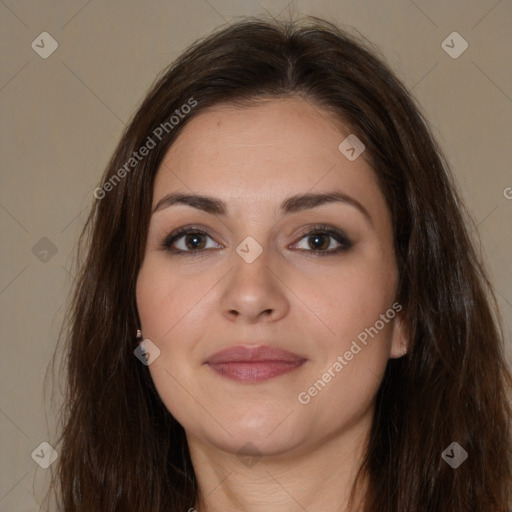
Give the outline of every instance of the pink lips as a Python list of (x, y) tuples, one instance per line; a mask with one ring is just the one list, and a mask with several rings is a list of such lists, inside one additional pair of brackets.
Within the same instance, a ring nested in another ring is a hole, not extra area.
[(206, 364), (212, 368), (215, 372), (227, 378), (240, 382), (248, 382), (252, 383), (261, 382), (295, 370), (307, 360), (299, 356), (283, 350), (267, 346), (242, 346), (242, 345), (223, 350), (214, 354), (207, 359)]

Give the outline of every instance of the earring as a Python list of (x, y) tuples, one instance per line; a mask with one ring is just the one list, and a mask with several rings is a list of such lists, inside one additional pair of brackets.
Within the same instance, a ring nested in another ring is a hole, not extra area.
[(139, 329), (137, 329), (136, 336), (137, 340), (143, 339), (142, 338), (142, 331)]

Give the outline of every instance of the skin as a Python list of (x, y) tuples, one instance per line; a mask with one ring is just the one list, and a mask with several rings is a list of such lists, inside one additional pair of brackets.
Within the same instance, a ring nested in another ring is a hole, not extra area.
[[(225, 201), (228, 211), (226, 216), (213, 215), (187, 205), (174, 204), (155, 212), (151, 218), (145, 256), (137, 281), (137, 301), (143, 334), (160, 349), (160, 355), (148, 368), (164, 404), (185, 429), (201, 495), (199, 504), (190, 503), (201, 512), (228, 510), (292, 512), (305, 510), (343, 511), (367, 440), (377, 393), (388, 359), (403, 356), (405, 343), (400, 315), (389, 321), (307, 405), (298, 402), (298, 394), (308, 390), (349, 348), (358, 335), (377, 321), (395, 302), (398, 274), (393, 247), (390, 213), (373, 172), (363, 155), (351, 162), (337, 148), (349, 132), (342, 134), (332, 115), (300, 97), (260, 101), (250, 108), (221, 105), (205, 110), (187, 124), (165, 156), (155, 179), (153, 207), (170, 192), (205, 194)], [(237, 383), (219, 375), (203, 362), (216, 351), (243, 343), (250, 345), (267, 344), (299, 354), (308, 360), (297, 370), (260, 383)], [(372, 221), (351, 204), (336, 202), (282, 216), (277, 209), (283, 200), (295, 194), (327, 192), (338, 190), (363, 204)], [(314, 248), (320, 246), (327, 252), (340, 246), (329, 236), (315, 245), (313, 237), (302, 234), (319, 222), (344, 231), (354, 245), (344, 252), (315, 256)], [(198, 240), (206, 250), (200, 255), (191, 254), (195, 246), (186, 235), (174, 242), (174, 247), (190, 252), (178, 256), (161, 247), (168, 234), (187, 224), (209, 233)], [(244, 260), (235, 250), (250, 235), (264, 250), (251, 264)], [(238, 454), (249, 441), (257, 449), (258, 457), (246, 464)]]

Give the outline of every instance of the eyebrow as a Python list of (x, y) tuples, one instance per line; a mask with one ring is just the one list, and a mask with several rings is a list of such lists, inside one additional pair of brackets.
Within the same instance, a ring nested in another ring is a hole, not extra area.
[[(281, 216), (315, 208), (330, 203), (336, 202), (350, 205), (361, 212), (373, 227), (373, 221), (367, 209), (358, 201), (354, 198), (340, 191), (334, 191), (322, 193), (310, 193), (294, 195), (284, 200), (280, 205), (279, 212)], [(227, 216), (227, 206), (225, 202), (221, 200), (207, 195), (193, 194), (171, 193), (160, 199), (154, 208), (152, 214), (169, 207), (173, 205), (186, 205), (203, 211), (212, 215)]]

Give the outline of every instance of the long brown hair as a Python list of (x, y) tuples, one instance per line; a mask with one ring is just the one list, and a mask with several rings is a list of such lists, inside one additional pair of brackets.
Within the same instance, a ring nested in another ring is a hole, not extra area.
[[(157, 80), (134, 115), (108, 165), (80, 239), (77, 280), (65, 330), (65, 369), (67, 377), (55, 487), (59, 487), (59, 502), (66, 512), (187, 511), (196, 501), (198, 490), (183, 428), (167, 410), (156, 391), (147, 367), (134, 356), (135, 334), (139, 324), (134, 288), (144, 255), (155, 174), (166, 151), (189, 120), (208, 106), (228, 102), (243, 103), (298, 94), (330, 112), (366, 145), (365, 156), (375, 172), (391, 213), (400, 279), (397, 295), (411, 342), (407, 356), (389, 362), (378, 394), (370, 439), (359, 475), (369, 483), (365, 498), (365, 510), (383, 512), (494, 512), (507, 510), (511, 497), (512, 466), (510, 393), (512, 380), (504, 360), (502, 331), (494, 295), (465, 225), (472, 221), (463, 206), (446, 163), (417, 104), (370, 43), (318, 18), (283, 22), (247, 19), (222, 29), (189, 47)], [(454, 470), (440, 455), (453, 442), (459, 443), (468, 454), (467, 460)], [(149, 146), (149, 137), (155, 144), (143, 158), (133, 157), (144, 146)]]

